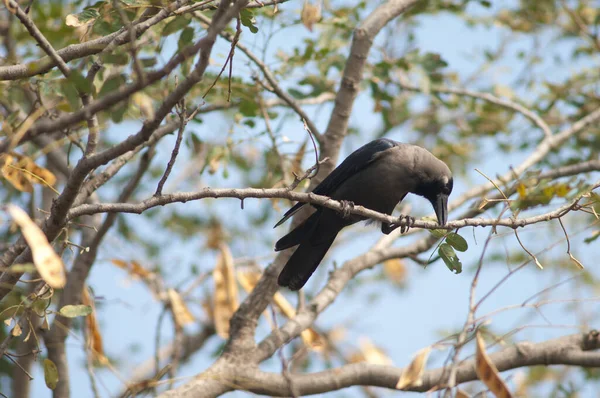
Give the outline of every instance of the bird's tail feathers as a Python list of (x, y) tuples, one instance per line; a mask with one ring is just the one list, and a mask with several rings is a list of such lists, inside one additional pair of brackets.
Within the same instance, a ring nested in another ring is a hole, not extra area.
[(333, 243), (337, 235), (337, 233), (316, 245), (311, 244), (310, 240), (303, 241), (290, 258), (278, 277), (278, 283), (280, 286), (287, 287), (292, 290), (296, 291), (303, 287), (314, 272)]
[(314, 229), (318, 223), (318, 220), (320, 215), (320, 211), (317, 211), (307, 218), (304, 222), (277, 241), (275, 245), (275, 251), (279, 251), (287, 249), (300, 244), (302, 240), (306, 239), (306, 237), (311, 236)]

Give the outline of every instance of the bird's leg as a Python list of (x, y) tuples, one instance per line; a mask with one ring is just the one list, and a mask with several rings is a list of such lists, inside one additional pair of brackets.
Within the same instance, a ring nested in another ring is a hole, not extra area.
[(340, 202), (342, 206), (341, 212), (343, 218), (347, 218), (349, 217), (351, 213), (348, 211), (353, 208), (354, 208), (355, 205), (353, 201), (340, 200)]
[(382, 233), (387, 234), (391, 233), (391, 232), (399, 227), (401, 228), (401, 234), (403, 234), (409, 231), (409, 229), (413, 226), (415, 222), (415, 218), (407, 215), (400, 215), (399, 217), (400, 219), (404, 218), (406, 221), (406, 225), (400, 225), (397, 223), (382, 223), (381, 229)]

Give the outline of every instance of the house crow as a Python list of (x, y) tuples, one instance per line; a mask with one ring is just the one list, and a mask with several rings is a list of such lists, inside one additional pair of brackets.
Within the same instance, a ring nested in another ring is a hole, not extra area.
[[(311, 192), (330, 197), (347, 205), (359, 205), (383, 213), (391, 215), (395, 207), (410, 192), (428, 199), (432, 205), (440, 225), (445, 225), (447, 221), (447, 201), (453, 187), (453, 180), (451, 172), (446, 164), (421, 147), (382, 138), (368, 143), (351, 154)], [(278, 284), (296, 291), (302, 288), (318, 266), (335, 239), (340, 230), (366, 218), (357, 215), (341, 213), (331, 209), (313, 205), (317, 210), (303, 222), (278, 241), (275, 246), (275, 251), (279, 251), (299, 245), (279, 275)], [(279, 226), (304, 206), (306, 203), (296, 203), (275, 226)], [(399, 225), (383, 223), (380, 230), (387, 235)]]

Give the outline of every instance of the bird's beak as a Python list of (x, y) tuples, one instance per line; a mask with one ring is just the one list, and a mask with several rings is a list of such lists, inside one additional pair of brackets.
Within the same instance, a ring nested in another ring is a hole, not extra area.
[(431, 202), (435, 211), (439, 225), (444, 226), (447, 222), (447, 217), (448, 209), (447, 211), (448, 199), (448, 195), (442, 194), (438, 194), (435, 199)]

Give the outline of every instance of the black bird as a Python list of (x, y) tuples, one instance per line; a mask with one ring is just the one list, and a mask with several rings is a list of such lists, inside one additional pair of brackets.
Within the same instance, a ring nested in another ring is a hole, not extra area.
[[(447, 221), (447, 201), (453, 187), (453, 178), (448, 166), (424, 148), (387, 139), (382, 138), (373, 141), (354, 151), (313, 190), (315, 194), (327, 196), (339, 201), (359, 205), (383, 213), (391, 215), (395, 207), (410, 192), (428, 199), (433, 206), (439, 225), (445, 225)], [(335, 239), (340, 230), (366, 218), (355, 215), (346, 216), (334, 210), (314, 205), (316, 211), (301, 224), (279, 240), (274, 247), (276, 252), (299, 245), (279, 275), (278, 284), (293, 290), (298, 290), (303, 287), (318, 266)], [(275, 226), (279, 226), (306, 204), (300, 202), (293, 206)], [(382, 222), (381, 231), (387, 235), (399, 226)]]

